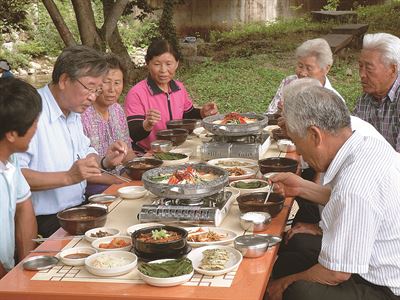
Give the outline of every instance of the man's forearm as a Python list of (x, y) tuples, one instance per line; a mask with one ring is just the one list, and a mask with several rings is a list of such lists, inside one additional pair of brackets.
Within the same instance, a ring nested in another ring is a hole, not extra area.
[(37, 237), (37, 224), (31, 200), (29, 199), (21, 203), (18, 203), (16, 207), (15, 222), (15, 233), (16, 245), (18, 260), (22, 260), (25, 256), (29, 254), (29, 250), (30, 251), (37, 247), (36, 243), (31, 240)]
[(350, 273), (341, 272), (337, 271), (330, 270), (322, 266), (321, 264), (317, 263), (317, 264), (305, 271), (292, 275), (292, 283), (296, 281), (303, 280), (328, 285), (336, 285), (341, 283), (349, 279), (351, 275)]
[(29, 185), (32, 191), (36, 191), (47, 190), (66, 186), (74, 184), (69, 176), (67, 171), (59, 172), (45, 172), (35, 171), (31, 169), (23, 168), (21, 170)]
[(310, 181), (304, 180), (304, 184), (300, 194), (298, 196), (318, 204), (326, 205), (326, 204), (329, 200), (331, 192), (331, 189), (327, 187), (322, 186), (319, 184)]

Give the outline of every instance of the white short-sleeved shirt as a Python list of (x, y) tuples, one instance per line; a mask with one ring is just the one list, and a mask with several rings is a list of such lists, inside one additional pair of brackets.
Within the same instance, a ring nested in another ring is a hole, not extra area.
[(6, 164), (0, 161), (0, 218), (2, 226), (0, 233), (0, 261), (5, 269), (9, 270), (14, 267), (15, 234), (15, 222), (14, 220), (16, 208), (16, 204), (27, 200), (31, 195), (29, 186), (22, 174), (14, 154), (12, 155)]
[(366, 280), (377, 285), (389, 287), (396, 295), (400, 295), (400, 224), (399, 220), (400, 210), (400, 160), (398, 155), (388, 143), (375, 138), (363, 136), (356, 131), (352, 135), (340, 149), (326, 171), (324, 180), (332, 189), (331, 196), (322, 213), (320, 225), (323, 231), (321, 252), (318, 260), (325, 267), (332, 270), (350, 273), (357, 273)]
[[(21, 168), (29, 168), (36, 171), (45, 172), (57, 172), (69, 170), (75, 161), (79, 158), (83, 158), (92, 153), (97, 153), (90, 145), (90, 141), (84, 134), (79, 113), (70, 112), (67, 118), (58, 105), (49, 88), (46, 86), (38, 90), (42, 99), (43, 109), (38, 123), (38, 127), (36, 132), (30, 143), (28, 151), (24, 153), (19, 153), (18, 156)], [(70, 207), (78, 205), (82, 203), (87, 181), (83, 181), (77, 184), (43, 191), (32, 192), (32, 199), (35, 212), (36, 215), (46, 215), (53, 214)]]

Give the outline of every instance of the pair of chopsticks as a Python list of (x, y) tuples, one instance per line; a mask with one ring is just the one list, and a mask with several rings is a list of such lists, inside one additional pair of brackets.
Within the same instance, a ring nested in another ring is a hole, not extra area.
[(113, 173), (101, 168), (98, 169), (104, 173), (108, 174), (117, 178), (125, 182), (131, 182), (131, 180), (127, 178), (123, 177)]
[(36, 238), (32, 239), (32, 241), (37, 242), (42, 242), (50, 240), (71, 240), (77, 238), (82, 238), (85, 236), (83, 235), (76, 235), (72, 236), (56, 237), (40, 238)]

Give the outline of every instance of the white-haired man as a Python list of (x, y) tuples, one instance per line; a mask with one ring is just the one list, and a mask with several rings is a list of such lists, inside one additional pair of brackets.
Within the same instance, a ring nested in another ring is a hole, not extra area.
[(393, 35), (385, 33), (366, 34), (363, 41), (363, 48), (359, 60), (359, 71), (363, 92), (364, 93), (358, 101), (353, 112), (354, 115), (372, 124), (399, 153), (400, 151), (400, 79), (399, 73), (400, 59), (400, 39)]

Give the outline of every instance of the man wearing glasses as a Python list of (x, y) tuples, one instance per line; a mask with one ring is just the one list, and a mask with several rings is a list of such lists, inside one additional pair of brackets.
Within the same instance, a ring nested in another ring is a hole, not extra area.
[(75, 46), (64, 49), (56, 61), (52, 75), (52, 82), (38, 91), (42, 98), (43, 110), (39, 120), (37, 131), (30, 144), (27, 152), (18, 155), (22, 171), (32, 190), (32, 198), (38, 225), (38, 233), (47, 238), (60, 227), (56, 215), (59, 211), (79, 205), (84, 201), (84, 194), (86, 186), (86, 180), (94, 183), (111, 184), (120, 182), (112, 176), (102, 175), (99, 168), (110, 169), (121, 163), (126, 154), (127, 146), (124, 142), (118, 141), (111, 145), (104, 157), (99, 157), (94, 149), (90, 145), (90, 141), (84, 134), (80, 118), (80, 114), (93, 103), (102, 92), (102, 79), (108, 70), (107, 63), (102, 54), (93, 49), (82, 46)]

